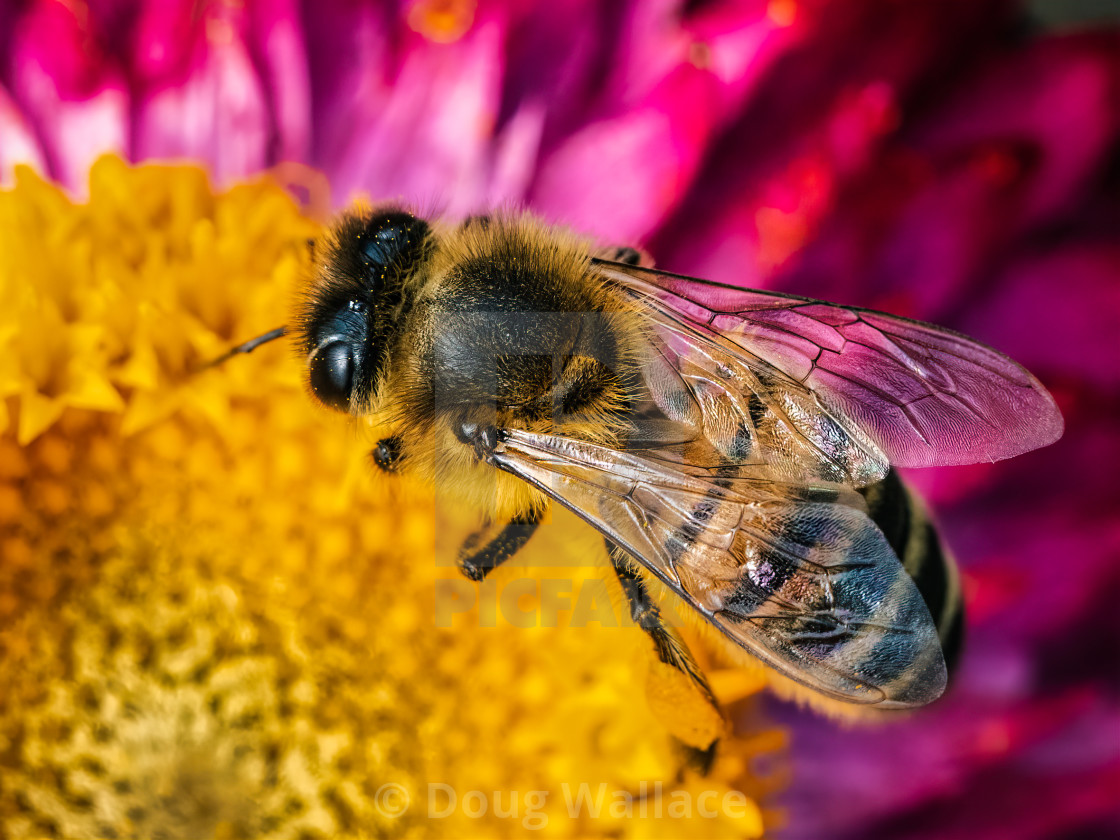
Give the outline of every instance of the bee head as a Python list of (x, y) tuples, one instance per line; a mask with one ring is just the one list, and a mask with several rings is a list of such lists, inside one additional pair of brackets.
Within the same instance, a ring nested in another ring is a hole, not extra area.
[(405, 304), (405, 279), (427, 252), (428, 223), (400, 209), (379, 210), (366, 215), (346, 214), (334, 225), (319, 259), (296, 327), (307, 362), (308, 385), (313, 396), (321, 403), (336, 410), (359, 414), (373, 401)]

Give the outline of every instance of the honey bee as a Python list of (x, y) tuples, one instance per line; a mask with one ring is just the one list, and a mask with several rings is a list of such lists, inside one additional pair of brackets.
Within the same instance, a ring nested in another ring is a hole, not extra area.
[[(320, 403), (356, 417), (376, 413), (392, 431), (373, 450), (374, 463), (385, 472), (412, 471), (481, 510), (496, 525), (467, 541), (459, 561), (465, 575), (478, 581), (525, 546), (551, 502), (567, 508), (602, 534), (635, 623), (650, 636), (656, 655), (716, 705), (704, 676), (676, 631), (663, 619), (656, 594), (667, 589), (727, 642), (822, 696), (854, 704), (907, 709), (941, 696), (962, 620), (955, 568), (921, 508), (891, 469), (995, 461), (1054, 442), (1064, 425), (1053, 399), (1030, 373), (1000, 353), (949, 330), (891, 315), (770, 292), (727, 286), (653, 269), (635, 248), (607, 249), (520, 212), (480, 216), (447, 226), (394, 207), (345, 213), (316, 248), (315, 271), (290, 331), (305, 355), (309, 391)], [(244, 351), (282, 334), (283, 328), (230, 352)]]

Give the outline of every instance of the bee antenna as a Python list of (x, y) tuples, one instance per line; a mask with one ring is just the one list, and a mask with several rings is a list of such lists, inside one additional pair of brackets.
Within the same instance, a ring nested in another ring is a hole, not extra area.
[(283, 337), (287, 332), (287, 327), (279, 327), (232, 348), (225, 353), (206, 364), (203, 369), (208, 369), (221, 364), (238, 354), (248, 354), (260, 346), (267, 343)]

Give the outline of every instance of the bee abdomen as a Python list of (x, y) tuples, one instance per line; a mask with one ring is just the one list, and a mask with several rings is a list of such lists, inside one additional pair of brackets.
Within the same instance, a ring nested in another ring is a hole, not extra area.
[(947, 667), (952, 671), (959, 654), (963, 633), (963, 604), (958, 570), (954, 561), (945, 548), (921, 501), (902, 482), (892, 469), (885, 479), (860, 489), (867, 502), (869, 515), (883, 533), (917, 587), (930, 612), (937, 630)]

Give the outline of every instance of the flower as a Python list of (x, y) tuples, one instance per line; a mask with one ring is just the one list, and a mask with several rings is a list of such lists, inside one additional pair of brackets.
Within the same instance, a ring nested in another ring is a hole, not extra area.
[[(7, 425), (0, 436), (0, 796), (5, 836), (144, 837), (508, 836), (547, 826), (550, 836), (648, 836), (665, 832), (664, 819), (693, 836), (754, 837), (762, 830), (761, 791), (750, 761), (781, 746), (763, 728), (719, 759), (707, 778), (687, 768), (685, 754), (652, 715), (642, 690), (650, 658), (640, 629), (610, 625), (609, 598), (580, 622), (577, 604), (548, 609), (544, 599), (606, 590), (598, 571), (570, 562), (572, 522), (545, 528), (539, 546), (555, 588), (504, 568), (481, 597), (447, 560), (473, 523), (416, 486), (372, 481), (366, 469), (369, 445), (312, 406), (301, 388), (300, 364), (273, 346), (214, 370), (203, 367), (234, 340), (285, 320), (288, 301), (309, 259), (305, 241), (318, 230), (278, 185), (258, 180), (215, 195), (197, 167), (129, 166), (107, 157), (92, 167), (88, 204), (77, 204), (26, 168), (0, 197), (1, 355), (7, 363)], [(487, 616), (485, 597), (507, 598), (501, 585), (521, 597)]]
[[(803, 0), (533, 4), (463, 0), (417, 0), (396, 4), (313, 3), (66, 3), (35, 1), (0, 8), (0, 40), (11, 60), (0, 72), (0, 178), (27, 161), (80, 194), (89, 162), (106, 149), (133, 157), (196, 156), (225, 184), (288, 160), (324, 171), (337, 207), (357, 191), (460, 214), (510, 200), (613, 241), (642, 243), (670, 270), (889, 310), (957, 327), (1012, 355), (1045, 380), (1067, 415), (1067, 436), (1052, 448), (1005, 463), (908, 475), (929, 499), (964, 572), (969, 619), (964, 659), (948, 696), (931, 709), (884, 728), (845, 729), (783, 705), (773, 710), (792, 734), (793, 772), (788, 804), (790, 837), (1044, 836), (1107, 827), (1110, 790), (1117, 780), (1115, 646), (1107, 618), (1116, 589), (1117, 527), (1108, 465), (1116, 460), (1117, 194), (1117, 34), (1115, 26), (1058, 34), (1033, 31), (1020, 7), (1004, 0)], [(78, 349), (87, 338), (68, 333), (41, 345), (51, 359), (75, 362), (30, 416), (24, 436), (81, 409), (74, 400), (111, 399)], [(148, 388), (152, 399), (125, 407), (139, 429), (170, 410), (163, 388)], [(35, 370), (16, 375), (0, 365), (7, 403), (39, 393)], [(153, 364), (135, 363), (139, 383)], [(329, 206), (314, 183), (313, 204)]]

